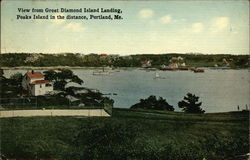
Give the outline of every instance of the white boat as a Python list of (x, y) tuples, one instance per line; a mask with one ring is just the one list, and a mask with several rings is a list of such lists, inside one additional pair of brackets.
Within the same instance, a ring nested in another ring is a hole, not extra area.
[(107, 71), (104, 71), (104, 66), (102, 71), (95, 71), (94, 70), (93, 75), (111, 75), (111, 72)]
[(110, 75), (111, 73), (112, 72), (104, 71), (96, 71), (92, 73), (94, 74), (92, 75)]
[(160, 77), (159, 73), (155, 73), (155, 78), (159, 78)]
[(165, 77), (161, 77), (159, 73), (156, 72), (154, 78), (155, 79), (165, 79)]

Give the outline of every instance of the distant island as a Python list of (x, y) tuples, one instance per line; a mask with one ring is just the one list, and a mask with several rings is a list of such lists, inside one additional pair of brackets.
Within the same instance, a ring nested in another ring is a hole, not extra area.
[[(179, 53), (157, 54), (140, 54), (134, 55), (122, 56), (118, 54), (109, 54), (103, 53), (99, 54), (93, 53), (88, 54), (74, 53), (59, 53), (55, 54), (33, 53), (5, 53), (0, 55), (0, 67), (20, 67), (18, 68), (26, 67), (54, 67), (58, 66), (79, 67), (110, 67), (114, 68), (121, 67), (134, 67), (155, 68), (159, 68), (164, 65), (165, 66), (169, 66), (179, 64), (183, 66), (192, 67), (203, 67), (234, 68), (232, 69), (241, 68), (246, 68), (250, 67), (250, 55), (242, 55), (220, 54), (199, 54), (191, 53), (183, 54)], [(181, 62), (180, 64), (179, 59)]]

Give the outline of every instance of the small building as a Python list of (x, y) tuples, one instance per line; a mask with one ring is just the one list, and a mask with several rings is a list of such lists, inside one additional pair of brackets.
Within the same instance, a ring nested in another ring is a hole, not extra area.
[(43, 79), (45, 78), (43, 74), (41, 72), (37, 72), (31, 71), (33, 72), (29, 72), (25, 73), (25, 74), (22, 81), (22, 85), (23, 89), (27, 91), (29, 94), (34, 96), (43, 95), (48, 93), (52, 91), (53, 91), (53, 82), (48, 80)]
[(109, 55), (105, 53), (104, 53), (99, 54), (100, 57), (105, 57)]
[(186, 66), (184, 59), (185, 58), (183, 58), (179, 56), (180, 57), (173, 57), (168, 61), (170, 62), (169, 66), (173, 68), (184, 67)]
[(178, 63), (171, 63), (169, 66), (169, 67), (174, 68), (178, 68), (178, 66), (179, 68)]
[(229, 67), (230, 65), (228, 61), (224, 58), (223, 58), (222, 62), (223, 60), (223, 66), (225, 67)]
[(142, 65), (140, 66), (146, 68), (147, 67), (151, 67), (152, 66), (151, 61), (152, 60), (145, 60), (141, 62)]

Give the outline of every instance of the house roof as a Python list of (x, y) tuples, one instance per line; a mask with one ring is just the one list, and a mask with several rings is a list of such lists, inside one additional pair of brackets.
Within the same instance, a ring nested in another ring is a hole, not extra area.
[(33, 85), (40, 84), (47, 84), (52, 82), (53, 81), (45, 80), (38, 80), (34, 81), (30, 84), (35, 84)]
[(98, 56), (107, 56), (107, 54), (103, 53)]
[(43, 74), (40, 72), (32, 72), (34, 73), (30, 72), (27, 72), (27, 76), (32, 79), (37, 78), (44, 78)]

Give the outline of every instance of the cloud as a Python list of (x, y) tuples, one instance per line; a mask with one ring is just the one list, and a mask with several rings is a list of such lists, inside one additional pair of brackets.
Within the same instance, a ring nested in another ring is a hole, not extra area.
[(218, 32), (222, 31), (228, 27), (230, 23), (229, 24), (230, 20), (228, 17), (217, 17), (213, 19), (212, 18), (212, 23), (210, 29), (212, 32)]
[(203, 31), (204, 28), (203, 23), (193, 23), (191, 27), (191, 31), (195, 33), (199, 33)]
[(142, 9), (144, 10), (140, 10), (139, 13), (139, 17), (143, 19), (146, 19), (152, 17), (154, 13), (153, 10), (149, 9)]
[(85, 30), (86, 28), (81, 25), (80, 23), (72, 22), (70, 23), (65, 26), (64, 25), (64, 29), (69, 30), (75, 32), (80, 32)]
[(166, 15), (162, 17), (158, 20), (163, 24), (166, 24), (170, 22), (171, 22), (172, 18), (170, 15)]

